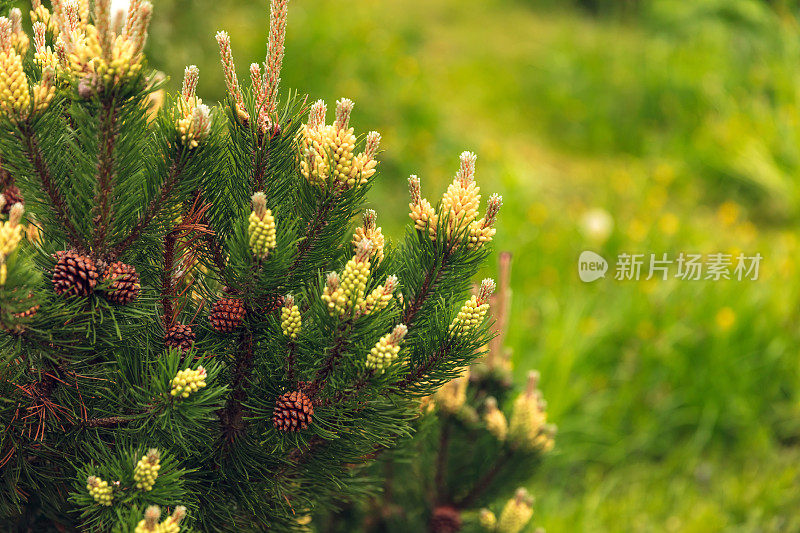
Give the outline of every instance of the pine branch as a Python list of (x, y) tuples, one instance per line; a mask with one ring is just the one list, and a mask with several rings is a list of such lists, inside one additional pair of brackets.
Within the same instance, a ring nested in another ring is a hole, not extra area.
[(415, 319), (429, 296), (432, 290), (434, 290), (440, 279), (446, 269), (446, 264), (450, 255), (450, 250), (446, 250), (441, 262), (438, 266), (428, 270), (419, 291), (415, 294), (414, 298), (409, 304), (403, 316), (402, 323), (411, 328)]
[(93, 428), (100, 427), (106, 428), (123, 426), (131, 422), (134, 419), (120, 416), (115, 416), (111, 417), (99, 418), (85, 420), (80, 422), (81, 427)]
[(448, 496), (446, 490), (446, 472), (449, 446), (449, 442), (451, 430), (451, 421), (449, 417), (446, 417), (442, 424), (440, 435), (436, 464), (434, 483), (436, 493), (434, 501), (440, 504), (446, 503)]
[(349, 320), (340, 323), (336, 330), (334, 343), (323, 365), (319, 368), (313, 381), (308, 390), (308, 396), (313, 400), (328, 377), (333, 372), (336, 363), (341, 356), (347, 345), (346, 334), (349, 330), (350, 322)]
[(0, 157), (0, 186), (4, 191), (8, 187), (14, 184), (14, 179), (10, 172), (3, 166), (3, 161)]
[(288, 342), (287, 365), (287, 379), (294, 387), (295, 383), (295, 361), (296, 355), (295, 350), (296, 346), (295, 341), (291, 340)]
[(227, 264), (221, 244), (216, 237), (216, 234), (212, 230), (205, 238), (213, 262), (217, 269), (219, 274), (225, 279), (226, 268)]
[[(249, 388), (254, 356), (253, 337), (249, 331), (243, 331), (239, 337), (238, 348), (235, 358), (232, 382), (232, 390), (227, 403), (221, 414), (221, 419), (224, 433), (231, 443), (238, 435), (244, 431), (243, 410), (243, 404), (247, 397), (247, 389)], [(253, 312), (248, 308), (247, 313)]]
[(253, 173), (252, 182), (254, 191), (260, 191), (264, 190), (264, 179), (270, 156), (271, 148), (272, 134), (267, 140), (266, 151), (263, 144), (265, 137), (259, 128), (258, 139), (259, 141), (253, 153)]
[(453, 505), (458, 509), (464, 509), (472, 507), (477, 501), (491, 485), (495, 478), (506, 465), (511, 458), (513, 454), (510, 449), (506, 449), (496, 460), (492, 466), (481, 478), (466, 495)]
[(86, 252), (86, 247), (79, 233), (69, 218), (67, 205), (59, 190), (53, 180), (48, 166), (44, 158), (34, 132), (29, 123), (22, 123), (19, 128), (24, 139), (23, 147), (26, 157), (32, 166), (42, 184), (42, 186), (50, 201), (51, 206), (59, 222), (65, 231), (72, 247), (79, 251)]
[(358, 396), (368, 383), (374, 374), (374, 369), (370, 369), (358, 378), (352, 387), (345, 390), (340, 390), (331, 398), (315, 402), (315, 405), (320, 406), (327, 406), (339, 404)]
[(127, 237), (115, 245), (110, 253), (111, 258), (116, 258), (123, 254), (133, 243), (137, 241), (143, 232), (147, 227), (160, 212), (167, 200), (171, 195), (177, 185), (182, 173), (185, 163), (181, 161), (174, 161), (170, 167), (166, 178), (161, 187), (159, 194), (152, 199), (141, 216), (136, 223)]
[(306, 231), (298, 248), (297, 256), (289, 269), (290, 276), (316, 243), (319, 237), (319, 233), (328, 224), (327, 217), (328, 213), (333, 206), (336, 195), (330, 194), (317, 208), (311, 222), (309, 222)]
[(161, 301), (163, 313), (164, 328), (168, 329), (173, 323), (175, 316), (173, 300), (175, 284), (173, 278), (175, 249), (177, 238), (177, 234), (174, 230), (167, 233), (164, 239), (163, 267), (162, 276)]
[(97, 188), (95, 199), (93, 223), (96, 228), (94, 238), (93, 247), (96, 252), (102, 251), (111, 220), (110, 200), (115, 181), (114, 168), (114, 150), (116, 139), (116, 120), (117, 116), (114, 98), (112, 97), (105, 100), (102, 105), (98, 163)]
[(452, 337), (448, 337), (447, 341), (441, 345), (437, 351), (426, 359), (424, 363), (409, 371), (405, 378), (400, 381), (392, 388), (392, 392), (401, 392), (416, 384), (427, 375), (431, 368), (442, 359), (446, 358), (448, 351), (451, 347), (452, 341)]

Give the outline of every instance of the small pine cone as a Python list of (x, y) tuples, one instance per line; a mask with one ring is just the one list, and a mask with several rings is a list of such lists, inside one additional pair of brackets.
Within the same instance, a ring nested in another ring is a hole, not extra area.
[(221, 333), (230, 333), (237, 329), (241, 324), (246, 312), (244, 305), (241, 299), (237, 298), (222, 298), (213, 304), (209, 318), (212, 326), (215, 330)]
[(460, 514), (458, 510), (449, 506), (441, 506), (434, 509), (429, 525), (431, 533), (455, 533), (461, 530), (462, 526), (462, 522)]
[(140, 295), (141, 287), (138, 273), (134, 267), (118, 261), (109, 265), (104, 274), (104, 281), (112, 281), (106, 293), (106, 298), (110, 301), (117, 304), (124, 305), (128, 304), (135, 300)]
[(183, 324), (177, 323), (168, 330), (165, 336), (165, 343), (168, 347), (179, 348), (186, 352), (190, 350), (196, 338), (195, 334), (192, 330), (191, 326)]
[(87, 296), (93, 292), (99, 276), (94, 261), (90, 258), (73, 251), (64, 251), (56, 253), (57, 261), (53, 269), (52, 280), (55, 294), (67, 296)]
[(280, 309), (284, 304), (284, 296), (277, 293), (269, 294), (265, 299), (265, 313), (272, 313)]
[(2, 214), (8, 214), (11, 208), (14, 204), (19, 203), (24, 204), (24, 199), (19, 188), (14, 185), (10, 185), (3, 191), (6, 201), (2, 209)]
[(273, 414), (273, 422), (275, 427), (281, 431), (297, 431), (301, 429), (306, 429), (312, 420), (313, 410), (313, 406), (311, 401), (302, 391), (294, 391), (286, 393), (277, 399)]

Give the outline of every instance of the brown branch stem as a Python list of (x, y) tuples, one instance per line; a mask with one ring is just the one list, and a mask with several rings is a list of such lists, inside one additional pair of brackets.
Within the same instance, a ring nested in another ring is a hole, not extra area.
[(254, 351), (252, 334), (248, 331), (243, 331), (239, 337), (239, 348), (235, 358), (232, 382), (232, 390), (227, 403), (220, 414), (224, 432), (230, 441), (234, 439), (244, 431), (243, 404), (247, 397), (247, 391), (250, 385), (250, 378), (253, 365)]
[(108, 428), (121, 426), (131, 422), (133, 418), (118, 416), (111, 417), (99, 418), (85, 420), (80, 422), (81, 426), (89, 428), (101, 427)]
[(168, 329), (172, 324), (175, 318), (175, 314), (173, 300), (175, 286), (174, 277), (174, 262), (175, 250), (177, 239), (177, 233), (173, 230), (166, 234), (164, 241), (163, 265), (162, 278), (161, 301), (163, 312), (164, 329)]
[(326, 406), (339, 404), (352, 398), (357, 397), (367, 384), (374, 374), (374, 370), (370, 369), (359, 377), (355, 382), (351, 388), (339, 391), (331, 398), (315, 402), (315, 405), (320, 406)]
[(451, 431), (451, 420), (447, 416), (443, 421), (441, 426), (436, 463), (436, 467), (434, 480), (435, 492), (435, 501), (440, 504), (446, 503), (448, 497), (446, 489), (446, 475), (449, 447), (449, 443)]
[(115, 258), (123, 254), (141, 235), (145, 229), (159, 213), (167, 200), (176, 186), (182, 173), (184, 164), (177, 162), (173, 162), (169, 169), (167, 176), (160, 189), (160, 192), (150, 202), (136, 223), (127, 237), (115, 245), (110, 253), (111, 257)]
[(78, 251), (86, 251), (86, 247), (80, 235), (70, 219), (66, 203), (60, 191), (54, 182), (48, 166), (44, 158), (34, 133), (29, 124), (24, 124), (20, 127), (24, 142), (24, 148), (26, 157), (36, 173), (48, 198), (57, 219), (65, 231), (69, 242)]
[(404, 312), (402, 322), (410, 329), (412, 325), (423, 305), (426, 301), (431, 291), (439, 281), (444, 270), (450, 253), (446, 252), (441, 264), (437, 267), (428, 270), (421, 286), (414, 298), (409, 304)]
[(343, 351), (347, 345), (346, 337), (346, 333), (349, 329), (350, 321), (340, 322), (334, 335), (334, 343), (324, 363), (318, 370), (313, 381), (307, 390), (308, 397), (313, 400), (328, 377), (333, 372), (336, 363), (341, 356)]
[(390, 391), (397, 392), (404, 390), (417, 383), (429, 372), (432, 367), (446, 355), (448, 350), (451, 346), (452, 339), (448, 337), (447, 341), (442, 344), (439, 349), (426, 359), (424, 363), (409, 371), (405, 378), (396, 384)]
[(287, 363), (287, 379), (294, 387), (295, 383), (295, 349), (296, 345), (294, 341), (290, 340), (288, 344)]
[[(259, 145), (254, 149), (253, 156), (253, 174), (252, 185), (255, 191), (263, 191), (266, 168), (269, 161), (271, 150), (271, 144), (272, 136), (266, 136), (259, 131)], [(266, 138), (266, 149), (264, 149), (264, 142)]]
[(507, 448), (496, 460), (490, 469), (480, 478), (469, 492), (462, 498), (453, 505), (458, 509), (465, 509), (474, 505), (477, 501), (490, 486), (498, 474), (512, 457), (512, 452)]
[(304, 236), (298, 248), (297, 256), (293, 262), (289, 269), (290, 273), (294, 272), (297, 267), (316, 242), (318, 238), (319, 232), (327, 223), (326, 217), (333, 204), (336, 197), (335, 194), (330, 194), (317, 209), (312, 220), (308, 225)]
[(93, 219), (95, 230), (93, 242), (93, 247), (96, 252), (101, 252), (105, 242), (112, 216), (110, 202), (115, 183), (114, 164), (114, 150), (116, 139), (116, 110), (113, 97), (105, 100), (102, 105), (102, 114), (100, 132), (97, 179), (97, 189), (93, 209)]

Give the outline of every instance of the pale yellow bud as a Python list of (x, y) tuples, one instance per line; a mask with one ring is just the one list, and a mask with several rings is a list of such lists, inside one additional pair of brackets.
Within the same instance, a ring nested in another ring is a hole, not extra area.
[(184, 399), (206, 386), (207, 372), (203, 366), (198, 366), (196, 370), (188, 369), (180, 370), (173, 379), (171, 383), (172, 387), (170, 394), (178, 399)]
[(248, 229), (249, 233), (249, 241), (252, 252), (257, 258), (262, 260), (266, 259), (270, 251), (276, 247), (276, 229), (275, 220), (270, 210), (266, 208), (266, 197), (263, 192), (257, 192), (252, 196), (253, 211), (250, 216)]
[(484, 420), (487, 430), (501, 442), (505, 440), (508, 430), (508, 426), (506, 418), (502, 411), (498, 410), (496, 398), (491, 397), (486, 399), (486, 410), (484, 416)]
[(522, 531), (531, 519), (533, 515), (532, 499), (528, 493), (524, 488), (519, 488), (514, 498), (507, 502), (502, 511), (495, 530), (499, 533), (518, 533)]
[(479, 523), (481, 527), (488, 531), (494, 531), (497, 524), (497, 519), (494, 513), (488, 509), (484, 508), (479, 511)]
[(157, 449), (152, 448), (138, 461), (134, 471), (134, 479), (136, 488), (147, 492), (152, 490), (158, 476), (158, 473), (161, 467), (160, 462), (160, 454)]
[(89, 476), (87, 479), (87, 490), (97, 503), (103, 506), (111, 506), (113, 499), (113, 488), (105, 481), (95, 476)]
[(368, 353), (366, 364), (367, 368), (374, 369), (380, 373), (384, 372), (385, 368), (398, 358), (401, 343), (408, 331), (407, 327), (403, 324), (399, 324), (394, 328), (392, 332), (383, 336)]

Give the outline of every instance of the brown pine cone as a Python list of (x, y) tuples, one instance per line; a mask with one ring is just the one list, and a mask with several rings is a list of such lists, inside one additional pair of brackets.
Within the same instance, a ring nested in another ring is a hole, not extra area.
[(111, 282), (106, 292), (106, 298), (113, 303), (123, 305), (129, 304), (139, 296), (141, 289), (139, 276), (136, 270), (133, 266), (117, 261), (108, 266), (103, 277), (105, 282)]
[(17, 203), (24, 203), (24, 199), (19, 188), (14, 185), (9, 185), (3, 192), (6, 202), (2, 209), (2, 214), (8, 214), (12, 206)]
[(195, 334), (192, 330), (191, 326), (183, 324), (175, 323), (167, 332), (165, 336), (165, 343), (168, 347), (179, 348), (186, 352), (190, 350), (195, 340)]
[(449, 506), (440, 506), (435, 508), (431, 517), (429, 524), (431, 533), (456, 533), (462, 529), (462, 521), (459, 511), (453, 507)]
[(264, 304), (265, 304), (265, 313), (272, 313), (279, 310), (283, 306), (284, 302), (284, 297), (278, 293), (274, 293), (266, 296)]
[(99, 276), (94, 262), (91, 258), (73, 251), (62, 251), (56, 253), (57, 261), (53, 269), (52, 280), (55, 294), (67, 296), (87, 296), (93, 292)]
[(297, 431), (301, 429), (306, 429), (312, 420), (313, 410), (313, 405), (310, 399), (301, 391), (292, 391), (286, 393), (277, 399), (273, 414), (273, 423), (276, 428), (281, 431)]
[(213, 304), (209, 318), (211, 324), (214, 329), (221, 333), (228, 333), (232, 332), (241, 326), (246, 311), (242, 300), (238, 298), (222, 298)]

